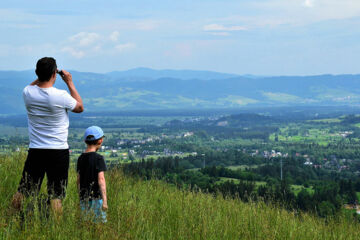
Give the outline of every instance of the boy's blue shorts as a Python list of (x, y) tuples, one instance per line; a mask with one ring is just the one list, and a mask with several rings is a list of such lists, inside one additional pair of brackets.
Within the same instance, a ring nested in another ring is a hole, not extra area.
[(102, 210), (102, 208), (103, 200), (101, 199), (99, 200), (92, 200), (88, 201), (82, 200), (80, 202), (80, 207), (84, 218), (88, 220), (91, 219), (95, 222), (97, 223), (98, 222), (106, 223), (107, 221), (107, 219), (106, 212)]

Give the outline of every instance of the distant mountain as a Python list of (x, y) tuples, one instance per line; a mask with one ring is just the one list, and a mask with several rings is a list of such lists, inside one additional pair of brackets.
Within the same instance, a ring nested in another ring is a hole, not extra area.
[[(122, 72), (102, 74), (71, 71), (76, 85), (83, 99), (87, 111), (147, 110), (154, 109), (184, 109), (217, 108), (233, 108), (279, 106), (360, 106), (360, 75), (335, 75), (267, 77), (241, 76), (230, 77), (231, 74), (198, 71), (154, 70), (141, 68)], [(2, 92), (0, 96), (1, 103), (0, 114), (17, 113), (24, 112), (22, 96), (22, 89), (36, 78), (33, 70), (27, 71), (0, 71), (0, 87)], [(59, 78), (54, 86), (65, 89), (65, 85)], [(182, 78), (175, 78), (176, 74), (182, 75)], [(167, 72), (169, 76), (157, 78), (155, 76), (165, 76)]]
[(115, 79), (118, 79), (130, 81), (145, 81), (157, 79), (162, 78), (174, 78), (184, 80), (198, 79), (201, 80), (208, 80), (223, 79), (236, 77), (239, 75), (223, 73), (208, 71), (183, 70), (156, 70), (148, 68), (137, 68), (124, 71), (116, 71), (105, 74)]

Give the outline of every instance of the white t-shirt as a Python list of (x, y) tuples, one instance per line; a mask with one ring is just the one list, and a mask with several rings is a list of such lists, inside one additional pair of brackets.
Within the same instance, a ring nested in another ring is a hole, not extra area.
[(48, 88), (41, 88), (35, 85), (34, 86), (28, 85), (23, 89), (23, 96), (28, 116), (28, 127), (30, 143), (28, 148), (55, 149), (68, 149), (68, 142), (67, 144), (69, 121), (68, 110), (73, 110), (78, 102), (66, 91), (52, 87)]

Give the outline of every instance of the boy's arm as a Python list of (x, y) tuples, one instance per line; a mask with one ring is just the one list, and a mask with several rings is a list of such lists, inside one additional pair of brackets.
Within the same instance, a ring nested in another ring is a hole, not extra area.
[(98, 173), (98, 181), (101, 195), (103, 202), (103, 206), (102, 204), (103, 210), (107, 210), (108, 208), (107, 202), (106, 187), (106, 183), (104, 175), (104, 171), (102, 171)]
[(77, 185), (78, 193), (80, 193), (80, 175), (81, 174), (77, 173)]

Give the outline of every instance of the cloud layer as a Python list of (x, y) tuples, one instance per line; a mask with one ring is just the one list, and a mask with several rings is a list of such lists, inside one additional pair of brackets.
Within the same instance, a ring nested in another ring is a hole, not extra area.
[(102, 35), (98, 33), (92, 32), (81, 32), (69, 37), (60, 51), (69, 54), (73, 57), (78, 58), (82, 58), (91, 55), (104, 55), (120, 53), (135, 48), (137, 44), (129, 42), (125, 43), (121, 43), (119, 39), (121, 34), (117, 31), (113, 31), (108, 35)]

